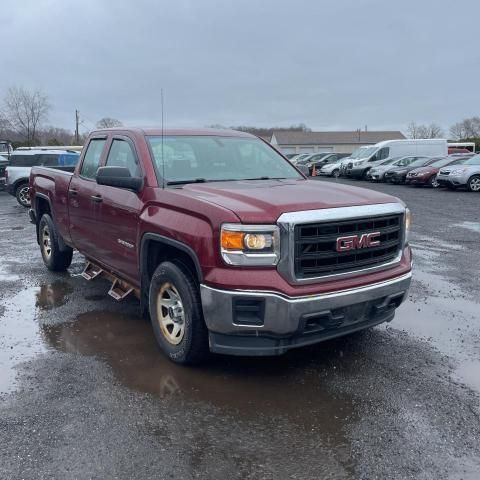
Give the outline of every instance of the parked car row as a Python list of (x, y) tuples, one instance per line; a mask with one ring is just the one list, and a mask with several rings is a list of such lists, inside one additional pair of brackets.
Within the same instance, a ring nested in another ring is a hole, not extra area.
[(380, 182), (383, 181), (397, 184), (426, 185), (436, 188), (443, 186), (453, 189), (464, 187), (471, 191), (480, 191), (480, 156), (466, 150), (461, 153), (450, 154), (452, 150), (444, 139), (415, 139), (411, 140), (400, 140), (384, 141), (372, 146), (363, 146), (359, 148), (349, 156), (338, 161), (325, 163), (313, 174), (338, 177), (339, 176)]
[(358, 167), (347, 168), (344, 177), (368, 180), (375, 182), (386, 182), (394, 184), (402, 184), (418, 186), (429, 186), (433, 188), (446, 187), (450, 189), (465, 188), (474, 192), (480, 192), (480, 155), (451, 155), (444, 157), (417, 157), (413, 156), (390, 159), (368, 170), (365, 174), (361, 174)]
[(69, 170), (74, 168), (78, 161), (80, 155), (78, 151), (69, 150), (47, 149), (18, 149), (12, 152), (7, 162), (3, 162), (0, 158), (0, 178), (3, 176), (6, 189), (9, 194), (16, 197), (19, 204), (25, 207), (30, 207), (29, 188), (29, 179), (32, 166), (45, 166)]

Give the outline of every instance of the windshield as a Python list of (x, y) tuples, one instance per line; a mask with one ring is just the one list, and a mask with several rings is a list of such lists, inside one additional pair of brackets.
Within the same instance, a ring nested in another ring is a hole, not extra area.
[(179, 136), (155, 137), (147, 137), (153, 155), (154, 163), (159, 177), (163, 177), (166, 182), (173, 184), (229, 180), (286, 179), (303, 179), (296, 169), (287, 161), (262, 141), (256, 139), (236, 137), (210, 136)]
[(480, 165), (480, 155), (474, 155), (476, 156), (472, 157), (464, 162), (463, 161), (463, 165)]
[(380, 165), (388, 165), (393, 163), (399, 160), (399, 157), (393, 157), (395, 158), (391, 158), (380, 163)]
[(451, 157), (447, 157), (436, 161), (431, 164), (432, 167), (439, 168), (451, 163), (452, 163), (452, 159)]
[(366, 158), (371, 156), (377, 149), (377, 147), (361, 147), (356, 150), (351, 154), (349, 158), (353, 159)]
[(432, 159), (424, 157), (423, 157), (414, 161), (409, 164), (410, 167), (418, 167), (427, 165), (431, 163), (432, 161)]
[(304, 164), (308, 163), (311, 159), (310, 160), (310, 156), (306, 156), (308, 157), (304, 157), (299, 160), (297, 160), (296, 164)]

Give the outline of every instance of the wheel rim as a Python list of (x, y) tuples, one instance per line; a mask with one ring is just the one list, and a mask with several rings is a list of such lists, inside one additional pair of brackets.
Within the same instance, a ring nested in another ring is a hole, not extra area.
[(476, 192), (479, 191), (480, 191), (480, 178), (475, 178), (470, 181), (470, 186), (471, 190)]
[(157, 313), (158, 323), (161, 331), (166, 340), (173, 345), (178, 345), (183, 339), (185, 331), (185, 315), (182, 300), (175, 286), (170, 283), (166, 283), (162, 285), (157, 297)]
[(333, 176), (337, 178), (339, 177), (339, 170), (334, 170), (333, 172)]
[(436, 176), (433, 176), (430, 182), (432, 187), (435, 188), (436, 188), (440, 185), (439, 184), (437, 180)]
[(44, 226), (42, 230), (41, 237), (42, 253), (43, 251), (44, 256), (46, 259), (50, 259), (52, 253), (51, 240), (50, 232), (49, 231), (48, 226)]
[(27, 186), (20, 188), (19, 197), (20, 201), (24, 204), (29, 204), (30, 202), (29, 191), (29, 187)]

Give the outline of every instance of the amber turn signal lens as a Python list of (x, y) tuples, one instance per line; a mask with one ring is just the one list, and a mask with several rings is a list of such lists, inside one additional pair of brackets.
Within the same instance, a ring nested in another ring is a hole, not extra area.
[(221, 245), (223, 249), (236, 250), (242, 250), (244, 247), (244, 241), (245, 233), (241, 232), (223, 230), (221, 233)]

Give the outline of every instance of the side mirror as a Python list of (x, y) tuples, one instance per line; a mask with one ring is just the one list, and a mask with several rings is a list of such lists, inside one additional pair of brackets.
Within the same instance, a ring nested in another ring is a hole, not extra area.
[(139, 177), (132, 177), (128, 168), (124, 167), (107, 166), (98, 168), (96, 178), (97, 183), (100, 185), (104, 185), (132, 190), (136, 192), (140, 191), (143, 185), (143, 179)]

